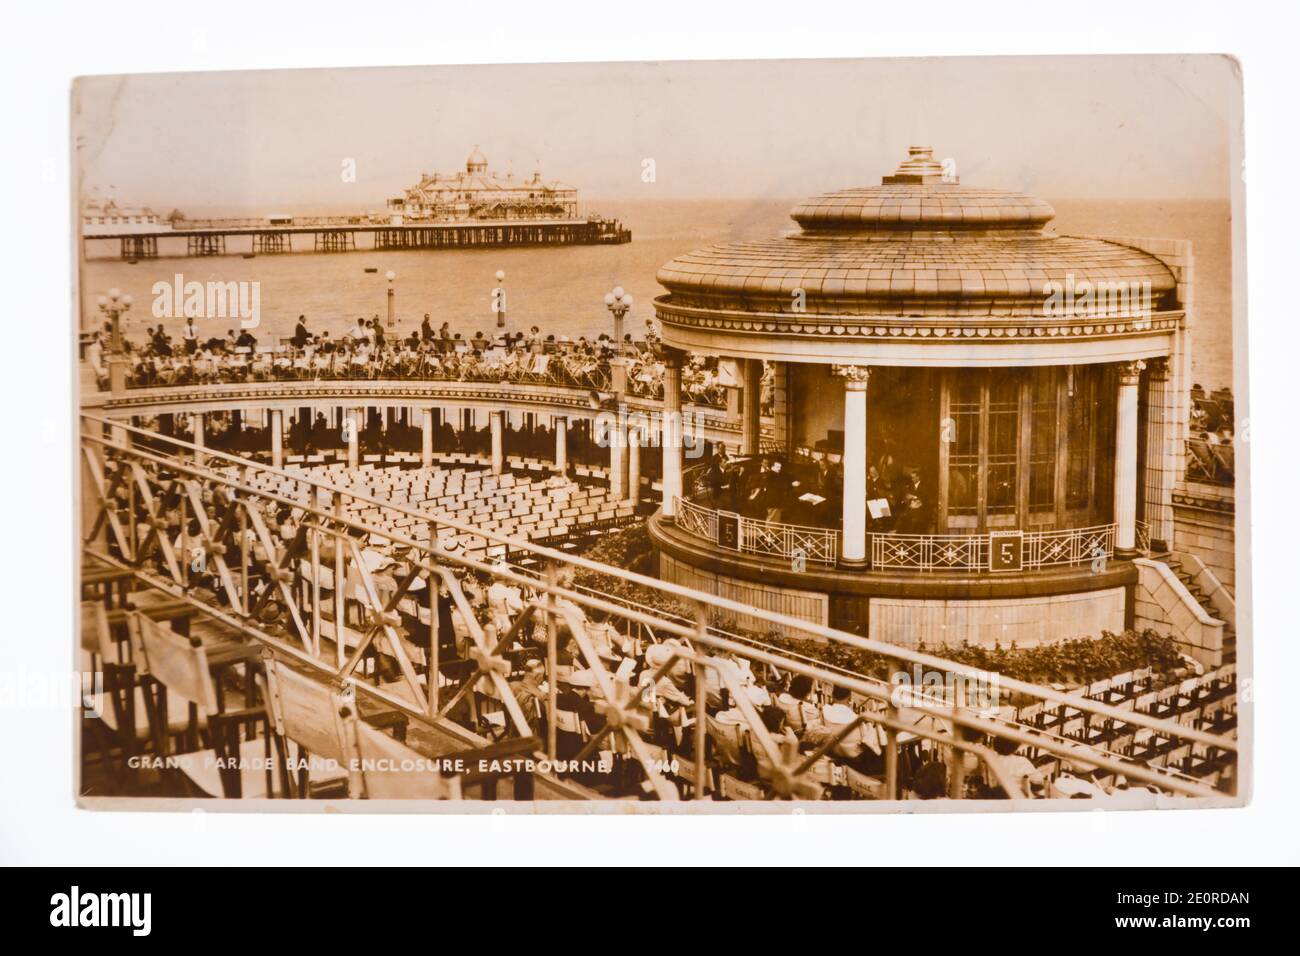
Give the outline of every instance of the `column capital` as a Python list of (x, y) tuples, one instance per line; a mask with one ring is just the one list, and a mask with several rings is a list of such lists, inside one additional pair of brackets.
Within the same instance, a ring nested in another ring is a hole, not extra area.
[(1159, 382), (1167, 382), (1170, 378), (1170, 363), (1168, 358), (1164, 356), (1159, 356), (1151, 359), (1147, 361), (1147, 366), (1149, 370), (1149, 380)]
[(685, 364), (687, 353), (683, 350), (670, 346), (660, 344), (655, 348), (659, 358), (663, 361), (666, 366), (679, 369)]
[(846, 390), (866, 390), (871, 371), (870, 366), (848, 365), (833, 365), (831, 373), (844, 379)]
[(1141, 372), (1146, 368), (1146, 362), (1141, 359), (1120, 364), (1120, 386), (1137, 386)]

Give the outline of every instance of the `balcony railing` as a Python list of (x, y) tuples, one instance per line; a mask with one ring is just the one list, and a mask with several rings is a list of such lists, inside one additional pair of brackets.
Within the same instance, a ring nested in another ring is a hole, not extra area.
[(1114, 555), (1115, 525), (1110, 524), (1085, 528), (1017, 533), (972, 535), (917, 535), (871, 534), (872, 567), (880, 570), (965, 571), (979, 572), (1032, 570), (1105, 561)]
[(832, 529), (784, 524), (753, 519), (732, 512), (716, 511), (679, 498), (677, 502), (677, 525), (685, 530), (722, 547), (741, 552), (789, 559), (796, 571), (800, 562), (832, 566), (836, 563), (839, 547), (839, 532)]
[[(1095, 563), (1102, 564), (1114, 556), (1115, 524), (1074, 529), (963, 535), (909, 535), (878, 533), (868, 535), (873, 570), (1003, 572)], [(713, 510), (678, 498), (676, 524), (683, 530), (721, 547), (740, 552), (789, 559), (794, 567), (800, 562), (834, 567), (838, 558), (839, 532), (833, 529), (782, 524), (752, 519), (730, 512)], [(1146, 550), (1147, 528), (1139, 523), (1137, 541), (1140, 550)]]

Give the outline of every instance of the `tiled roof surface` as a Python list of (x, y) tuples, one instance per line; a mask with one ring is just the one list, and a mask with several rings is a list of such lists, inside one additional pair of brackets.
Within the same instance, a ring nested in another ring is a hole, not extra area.
[(725, 243), (677, 257), (659, 269), (657, 280), (687, 305), (735, 310), (737, 296), (756, 309), (788, 310), (791, 294), (802, 289), (810, 312), (875, 313), (903, 307), (929, 312), (943, 309), (1017, 312), (1043, 299), (1048, 282), (1078, 288), (1081, 283), (1149, 283), (1153, 300), (1160, 300), (1176, 289), (1175, 276), (1162, 261), (1135, 248), (1094, 238), (1059, 237), (1042, 229), (1055, 215), (1050, 205), (1030, 195), (946, 183), (928, 147), (912, 147), (907, 161), (880, 186), (843, 190), (801, 202), (791, 213), (803, 232), (764, 241)]
[(952, 184), (906, 184), (848, 189), (810, 199), (796, 206), (790, 216), (807, 231), (826, 229), (864, 231), (990, 230), (1004, 228), (1038, 230), (1056, 215), (1050, 204), (1031, 196), (989, 189), (979, 189)]
[(718, 245), (675, 258), (659, 270), (657, 280), (671, 291), (786, 294), (800, 288), (810, 295), (880, 297), (1039, 296), (1046, 281), (1085, 281), (1151, 281), (1154, 295), (1174, 289), (1173, 273), (1157, 259), (1135, 249), (1098, 240), (1047, 236), (1031, 239), (912, 240), (908, 239), (820, 240), (798, 237)]

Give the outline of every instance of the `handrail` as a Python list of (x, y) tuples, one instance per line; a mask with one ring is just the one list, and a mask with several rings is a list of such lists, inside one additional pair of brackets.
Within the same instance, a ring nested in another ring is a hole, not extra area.
[[(833, 566), (837, 563), (839, 532), (833, 529), (769, 522), (702, 506), (683, 498), (677, 499), (676, 525), (681, 529), (716, 545), (744, 552), (796, 559), (801, 555), (807, 562)], [(868, 534), (873, 570), (961, 571), (984, 572), (991, 570), (991, 535), (910, 535), (875, 532)], [(1032, 570), (1055, 566), (1082, 564), (1113, 557), (1115, 524), (1082, 528), (1023, 532), (1020, 539), (1020, 565), (1013, 570)], [(739, 528), (734, 538), (722, 541), (723, 528), (729, 520)]]
[[(554, 566), (598, 571), (669, 594), (701, 609), (706, 607), (760, 619), (774, 628), (801, 632), (903, 662), (978, 681), (987, 681), (990, 676), (969, 666), (905, 648), (853, 635), (575, 556), (372, 497), (316, 479), (192, 445), (86, 413), (82, 419), (92, 425), (83, 437), (98, 454), (130, 463), (138, 481), (143, 481), (141, 467), (229, 489), (239, 501), (258, 500), (288, 506), (312, 522), (325, 523), (337, 533), (377, 534), (416, 556), (407, 562), (432, 573), (443, 563), (474, 569), (502, 581), (520, 584), (600, 613), (643, 623), (707, 648), (713, 653), (736, 654), (851, 690), (887, 708), (891, 706), (888, 695), (877, 684), (746, 645), (702, 629), (624, 607), (612, 601), (583, 594), (562, 583), (552, 584), (463, 555), (451, 555), (436, 545), (346, 517), (342, 511), (323, 511), (314, 504), (323, 493), (337, 503), (349, 499), (390, 515), (407, 517), (468, 533), (551, 562)], [(1114, 756), (1101, 758), (1080, 745), (1053, 742), (964, 713), (950, 713), (944, 719), (975, 732), (1003, 736), (1070, 759), (1082, 760), (1187, 795), (1213, 797), (1216, 792)], [(1064, 704), (1089, 714), (1233, 752), (1236, 744), (1229, 738), (998, 675), (999, 688), (1046, 702)], [(186, 456), (203, 450), (209, 460), (235, 466), (243, 479), (234, 479), (208, 465), (197, 465), (181, 457), (159, 454), (95, 433), (96, 427), (117, 429), (119, 435), (137, 435), (163, 442)], [(299, 489), (294, 495), (271, 492), (248, 483), (259, 474)], [(97, 483), (102, 500), (111, 500), (112, 491), (102, 473)], [(170, 588), (152, 572), (137, 567), (136, 572)], [(283, 646), (284, 639), (267, 638)]]

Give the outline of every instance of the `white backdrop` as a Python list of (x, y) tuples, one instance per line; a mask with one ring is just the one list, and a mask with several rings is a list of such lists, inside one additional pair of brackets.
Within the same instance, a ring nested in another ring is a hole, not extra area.
[(1249, 439), (1254, 478), (1255, 744), (1253, 805), (1246, 810), (1148, 813), (1076, 813), (710, 818), (311, 816), (250, 817), (242, 814), (91, 814), (72, 807), (71, 710), (26, 711), (0, 701), (0, 863), (270, 863), (276, 847), (295, 863), (546, 862), (681, 864), (694, 861), (778, 864), (971, 861), (1021, 864), (1298, 862), (1294, 808), (1297, 791), (1296, 648), (1297, 555), (1288, 529), (1295, 509), (1295, 283), (1296, 169), (1294, 9), (1288, 5), (1101, 2), (1055, 6), (1041, 3), (764, 3), (493, 3), (490, 19), (481, 5), (318, 2), (310, 8), (230, 0), (216, 8), (147, 2), (119, 5), (47, 2), (12, 7), (3, 47), (5, 229), (0, 232), (6, 281), (9, 360), (4, 363), (3, 595), (0, 671), (9, 679), (65, 672), (73, 604), (71, 316), (68, 107), (71, 77), (91, 73), (557, 60), (904, 56), (993, 54), (1231, 52), (1244, 70), (1250, 199), (1248, 229), (1252, 328)]

